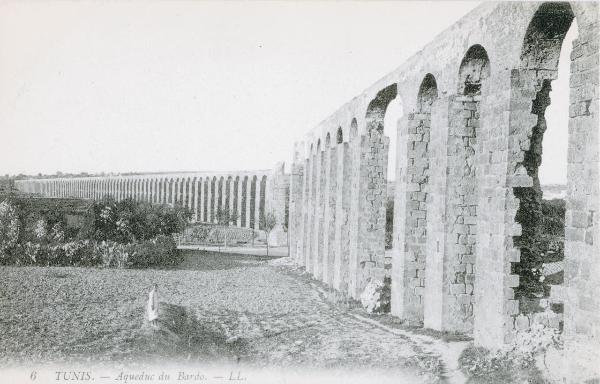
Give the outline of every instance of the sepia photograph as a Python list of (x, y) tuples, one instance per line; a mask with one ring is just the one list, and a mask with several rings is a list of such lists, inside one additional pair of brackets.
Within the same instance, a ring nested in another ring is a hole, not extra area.
[(600, 384), (600, 3), (596, 1), (545, 2), (539, 1), (79, 0), (0, 0), (0, 239), (0, 384), (71, 383), (122, 384), (308, 384), (312, 383), (477, 384)]

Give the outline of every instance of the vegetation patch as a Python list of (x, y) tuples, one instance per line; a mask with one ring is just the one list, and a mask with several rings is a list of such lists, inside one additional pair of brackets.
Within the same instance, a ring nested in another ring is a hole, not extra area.
[(80, 203), (76, 209), (70, 200), (58, 201), (39, 202), (31, 198), (14, 198), (0, 202), (0, 265), (63, 266), (129, 268), (139, 268), (172, 266), (180, 263), (182, 259), (172, 235), (181, 232), (189, 220), (191, 214), (186, 209), (178, 206), (154, 205), (129, 199), (119, 201), (109, 198), (86, 204)]
[(472, 383), (514, 383), (518, 382), (539, 383), (545, 382), (544, 375), (535, 362), (540, 359), (545, 360), (546, 354), (550, 348), (561, 350), (563, 346), (559, 331), (550, 327), (546, 327), (540, 324), (533, 324), (530, 329), (518, 332), (513, 342), (502, 349), (491, 351), (482, 347), (476, 347), (472, 345), (464, 350), (459, 357), (459, 365), (464, 374), (472, 378)]

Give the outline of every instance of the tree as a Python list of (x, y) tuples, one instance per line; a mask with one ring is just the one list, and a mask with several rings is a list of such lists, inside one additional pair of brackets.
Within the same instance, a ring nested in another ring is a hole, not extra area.
[(269, 256), (269, 236), (271, 231), (273, 230), (277, 223), (277, 219), (274, 213), (273, 212), (269, 212), (261, 215), (260, 218), (259, 228), (262, 227), (266, 234), (267, 252), (267, 256)]
[(17, 244), (19, 236), (19, 218), (15, 206), (6, 201), (0, 202), (0, 260), (7, 258), (7, 254), (15, 248)]
[(236, 208), (234, 208), (232, 212), (229, 213), (228, 221), (230, 222), (232, 226), (235, 226), (239, 217), (238, 213)]
[(229, 225), (230, 217), (228, 210), (221, 208), (223, 207), (218, 207), (217, 210), (216, 215), (218, 225), (227, 226)]

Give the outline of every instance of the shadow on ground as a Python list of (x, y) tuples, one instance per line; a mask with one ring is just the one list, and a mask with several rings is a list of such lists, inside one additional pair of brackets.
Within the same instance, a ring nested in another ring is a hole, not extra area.
[(161, 303), (161, 317), (159, 321), (159, 325), (155, 328), (145, 320), (139, 332), (133, 340), (135, 354), (143, 359), (173, 359), (191, 361), (217, 363), (227, 363), (238, 362), (241, 355), (247, 355), (248, 346), (244, 339), (228, 340), (223, 329), (212, 323), (202, 324), (193, 313), (184, 307), (165, 303)]

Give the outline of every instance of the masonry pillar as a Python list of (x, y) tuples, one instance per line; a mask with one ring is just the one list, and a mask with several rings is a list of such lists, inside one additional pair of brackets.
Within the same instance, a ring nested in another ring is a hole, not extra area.
[(163, 183), (164, 185), (163, 179), (159, 177), (159, 178), (156, 179), (156, 187), (157, 191), (155, 199), (155, 202), (158, 204), (162, 204), (163, 188)]
[(146, 190), (145, 194), (144, 199), (145, 202), (149, 203), (151, 202), (152, 192), (152, 182), (153, 180), (149, 178), (147, 178), (145, 183), (146, 185)]
[(383, 282), (384, 275), (385, 237), (385, 203), (387, 191), (387, 179), (386, 170), (389, 139), (383, 135), (382, 131), (372, 128), (367, 133), (356, 138), (352, 143), (353, 169), (351, 192), (351, 213), (350, 276), (349, 293), (351, 297), (358, 298), (364, 289), (369, 278), (373, 278)]
[(398, 235), (399, 242), (397, 248), (393, 267), (394, 271), (392, 280), (393, 292), (392, 300), (394, 313), (411, 324), (420, 325), (423, 321), (423, 302), (425, 286), (426, 253), (427, 235), (427, 204), (429, 161), (428, 147), (430, 136), (431, 115), (432, 101), (424, 105), (418, 107), (418, 111), (408, 114), (406, 118), (402, 117), (402, 123), (408, 133), (406, 150), (408, 166), (403, 170), (402, 181), (396, 196), (400, 193), (406, 194), (404, 204), (398, 207), (398, 210), (404, 210), (404, 214), (396, 213), (401, 220), (393, 223), (405, 232)]
[(475, 257), (476, 248), (478, 192), (476, 174), (476, 136), (479, 129), (479, 106), (481, 95), (471, 96), (460, 95), (451, 97), (449, 111), (448, 163), (447, 184), (446, 257), (444, 265), (444, 303), (443, 330), (471, 333), (473, 327), (474, 307)]
[(302, 226), (301, 224), (303, 216), (303, 204), (304, 167), (300, 158), (300, 153), (296, 147), (294, 159), (291, 167), (290, 184), (288, 227), (289, 239), (290, 257), (298, 263), (302, 252), (301, 248)]
[(204, 198), (205, 194), (204, 189), (204, 181), (205, 179), (201, 177), (198, 178), (197, 193), (197, 221), (201, 222), (205, 221), (203, 220), (204, 204)]
[(307, 256), (309, 245), (308, 233), (309, 229), (310, 192), (312, 176), (312, 168), (310, 160), (310, 153), (305, 160), (304, 158), (304, 172), (302, 198), (302, 214), (300, 226), (299, 249), (299, 264), (302, 266), (307, 266)]
[(157, 204), (159, 204), (159, 193), (160, 179), (158, 178), (153, 179), (153, 180), (154, 190), (152, 199), (152, 203)]
[(314, 238), (315, 246), (313, 257), (313, 274), (317, 280), (323, 280), (324, 241), (324, 222), (325, 200), (325, 172), (328, 164), (325, 162), (327, 150), (326, 146), (321, 146), (320, 149), (317, 153), (317, 179), (316, 190), (315, 213), (315, 218), (314, 222), (315, 228)]
[[(448, 154), (454, 150), (457, 144), (448, 140), (448, 97), (439, 99), (432, 107), (431, 114), (430, 138), (428, 146), (429, 158), (429, 188), (425, 217), (434, 219), (426, 221), (426, 231), (427, 235), (425, 253), (425, 287), (423, 297), (424, 327), (439, 330), (445, 329), (443, 320), (447, 315), (443, 310), (448, 299), (444, 294), (451, 289), (457, 294), (453, 298), (457, 304), (460, 297), (462, 301), (464, 293), (456, 289), (457, 285), (450, 285), (447, 274), (449, 261), (445, 256), (446, 242), (447, 172), (463, 171), (462, 165), (456, 166), (448, 161)], [(462, 271), (462, 287), (464, 291), (464, 271)], [(458, 139), (462, 146), (462, 137)]]
[[(274, 167), (272, 172), (267, 178), (265, 185), (266, 189), (264, 199), (265, 213), (270, 212), (274, 214), (276, 219), (276, 224), (270, 235), (270, 244), (274, 246), (283, 246), (288, 244), (288, 233), (284, 229), (286, 217), (286, 207), (289, 207), (290, 198), (289, 194), (290, 182), (290, 176), (285, 174), (284, 167), (284, 163), (277, 163)], [(288, 231), (291, 221), (291, 217), (288, 210)]]
[(518, 235), (517, 228), (512, 226), (518, 205), (507, 182), (498, 183), (498, 180), (507, 180), (507, 171), (511, 173), (516, 168), (509, 164), (508, 135), (512, 112), (507, 111), (519, 110), (522, 116), (532, 117), (523, 123), (528, 125), (528, 130), (537, 124), (531, 113), (531, 102), (535, 97), (535, 91), (531, 91), (515, 99), (515, 106), (510, 99), (518, 95), (511, 95), (510, 84), (517, 79), (511, 79), (511, 73), (501, 73), (490, 79), (494, 88), (494, 95), (485, 104), (490, 106), (481, 113), (488, 121), (494, 122), (480, 132), (477, 139), (479, 148), (476, 155), (477, 168), (476, 173), (479, 189), (477, 224), (474, 315), (474, 327), (473, 332), (476, 345), (492, 349), (502, 346), (505, 341), (505, 334), (513, 325), (512, 316), (518, 315), (518, 302), (514, 301), (513, 287), (518, 284), (518, 278), (509, 277), (511, 260), (518, 261), (520, 253), (512, 251), (513, 235)]
[(188, 204), (188, 190), (190, 182), (189, 178), (186, 177), (182, 179), (180, 187), (180, 204), (182, 208), (187, 208)]
[(228, 220), (228, 225), (235, 225), (235, 224), (231, 219), (234, 209), (233, 210), (234, 204), (233, 205), (234, 201), (233, 195), (234, 189), (234, 179), (230, 176), (228, 176), (227, 181), (227, 196), (226, 200), (227, 204)]
[(144, 178), (146, 179), (143, 179), (142, 190), (142, 196), (141, 201), (146, 202), (148, 201), (150, 192), (150, 181), (148, 178)]
[(194, 178), (190, 178), (188, 185), (188, 207), (192, 213), (193, 220), (195, 221), (196, 219), (196, 190), (197, 180), (194, 176)]
[(326, 158), (325, 174), (324, 206), (324, 217), (322, 229), (323, 235), (323, 282), (328, 285), (332, 285), (334, 272), (335, 246), (336, 212), (336, 187), (337, 179), (336, 175), (337, 167), (337, 149), (335, 143), (327, 146), (325, 154)]
[(250, 175), (245, 177), (246, 182), (245, 201), (245, 227), (247, 228), (251, 228), (250, 223), (250, 210), (251, 204), (250, 206), (251, 198), (251, 179)]
[(317, 155), (320, 149), (316, 148), (311, 153), (310, 157), (311, 167), (311, 178), (309, 187), (308, 204), (308, 218), (306, 232), (307, 230), (307, 245), (306, 260), (305, 264), (307, 272), (314, 274), (314, 254), (316, 251), (316, 244), (314, 236), (315, 231), (316, 211), (316, 185), (318, 181), (317, 172)]
[(201, 192), (200, 190), (202, 183), (201, 184), (201, 179), (200, 177), (196, 177), (194, 178), (193, 201), (193, 213), (194, 221), (196, 222), (201, 222), (200, 211)]
[(234, 226), (242, 228), (242, 180), (238, 175), (233, 178), (234, 185), (234, 189), (233, 189), (235, 197), (234, 203), (235, 213), (236, 216)]
[(352, 160), (349, 143), (342, 143), (337, 144), (336, 157), (337, 155), (337, 169), (336, 173), (337, 177), (335, 194), (336, 198), (335, 228), (334, 253), (334, 262), (333, 287), (339, 291), (344, 293), (348, 293), (349, 271), (350, 236), (349, 227), (350, 205), (350, 192), (351, 178)]
[(600, 141), (599, 97), (598, 86), (599, 82), (598, 21), (598, 4), (595, 3), (589, 13), (595, 12), (595, 23), (591, 25), (580, 25), (579, 31), (580, 35), (574, 42), (571, 56), (569, 142), (567, 177), (568, 191), (565, 236), (564, 329), (565, 353), (567, 357), (566, 378), (572, 383), (598, 379), (598, 362), (600, 358), (600, 262), (597, 257), (600, 253)]
[(260, 217), (261, 213), (260, 211), (261, 189), (261, 185), (262, 175), (260, 175), (256, 177), (255, 188), (254, 219), (254, 229), (259, 231), (260, 227)]
[(207, 222), (212, 223), (214, 222), (214, 187), (215, 179), (209, 177), (208, 180), (208, 184), (207, 205)]
[(163, 195), (164, 204), (170, 204), (172, 196), (171, 197), (172, 186), (173, 180), (168, 178), (164, 180), (164, 197)]

